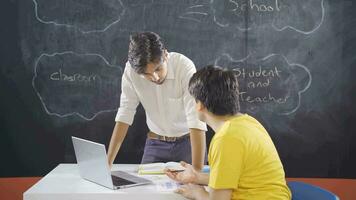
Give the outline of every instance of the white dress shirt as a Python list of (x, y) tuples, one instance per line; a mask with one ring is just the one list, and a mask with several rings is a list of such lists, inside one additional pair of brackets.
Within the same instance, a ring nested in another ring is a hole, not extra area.
[(118, 110), (115, 120), (131, 125), (133, 121), (137, 106), (140, 102), (145, 109), (148, 128), (153, 132), (160, 135), (174, 137), (178, 137), (190, 132), (188, 128), (194, 128), (207, 131), (206, 124), (199, 120), (195, 108), (195, 99), (189, 94), (188, 87), (189, 80), (196, 71), (195, 65), (190, 59), (183, 55), (175, 52), (170, 52), (168, 56), (167, 65), (167, 75), (165, 80), (160, 86), (154, 83), (145, 79), (135, 72), (128, 62), (126, 64), (121, 84), (122, 89), (120, 101), (120, 107)]

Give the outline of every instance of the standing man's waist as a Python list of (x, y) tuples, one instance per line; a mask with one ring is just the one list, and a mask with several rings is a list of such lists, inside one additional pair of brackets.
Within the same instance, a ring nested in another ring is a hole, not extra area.
[(155, 133), (151, 131), (149, 132), (148, 132), (147, 136), (149, 139), (153, 139), (169, 142), (173, 142), (185, 139), (185, 138), (189, 138), (190, 134), (188, 133), (181, 136), (176, 137), (168, 136), (163, 136)]

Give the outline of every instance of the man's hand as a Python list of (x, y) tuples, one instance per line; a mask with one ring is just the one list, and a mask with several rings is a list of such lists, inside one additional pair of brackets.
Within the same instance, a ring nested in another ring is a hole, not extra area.
[(205, 199), (207, 196), (208, 198), (208, 193), (204, 188), (203, 186), (192, 184), (186, 184), (188, 185), (184, 185), (176, 190), (174, 191), (179, 194), (180, 194), (189, 199), (196, 199), (200, 198)]
[(175, 172), (171, 170), (167, 169), (165, 169), (165, 174), (170, 178), (180, 183), (185, 183), (183, 184), (192, 183), (196, 183), (196, 182), (198, 178), (198, 173), (193, 167), (193, 166), (182, 161), (181, 160), (181, 164), (185, 169), (185, 170), (181, 172)]

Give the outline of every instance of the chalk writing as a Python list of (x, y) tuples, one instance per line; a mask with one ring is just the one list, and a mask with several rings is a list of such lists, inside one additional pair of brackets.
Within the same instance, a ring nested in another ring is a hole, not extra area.
[[(272, 54), (261, 59), (257, 59), (249, 56), (246, 58), (239, 60), (235, 60), (228, 54), (224, 54), (216, 60), (215, 64), (230, 68), (235, 72), (239, 80), (240, 90), (239, 100), (243, 110), (254, 113), (265, 110), (274, 112), (280, 114), (290, 114), (296, 111), (300, 105), (301, 93), (305, 92), (309, 87), (311, 83), (311, 76), (309, 70), (302, 65), (289, 63), (287, 59), (282, 55)], [(300, 82), (294, 77), (303, 77), (302, 82)]]
[(245, 9), (248, 9), (252, 11), (263, 12), (267, 12), (280, 11), (279, 3), (278, 0), (274, 0), (274, 2), (268, 1), (264, 1), (262, 2), (254, 0), (247, 0), (249, 1), (243, 0), (229, 0), (228, 3), (229, 1), (231, 7), (230, 11), (235, 12), (243, 12), (247, 10)]
[(250, 96), (246, 94), (248, 93), (244, 91), (240, 91), (240, 100), (241, 102), (256, 103), (267, 103), (271, 102), (279, 104), (283, 104), (286, 103), (286, 102), (289, 97), (290, 96), (286, 96), (282, 98), (273, 96), (270, 92), (265, 96)]
[(60, 81), (77, 82), (84, 82), (88, 83), (92, 82), (99, 81), (101, 80), (100, 76), (96, 75), (97, 74), (87, 76), (85, 75), (79, 74), (81, 73), (76, 73), (72, 75), (69, 75), (62, 72), (62, 69), (59, 69), (58, 71), (51, 74), (49, 78), (50, 80), (55, 81)]
[[(214, 22), (219, 26), (225, 28), (231, 28), (243, 31), (254, 29), (259, 27), (270, 26), (277, 31), (283, 31), (287, 29), (290, 29), (303, 34), (310, 34), (316, 31), (320, 27), (324, 20), (325, 13), (324, 0), (300, 0), (296, 1), (292, 0), (286, 0), (282, 1), (278, 0), (222, 0), (224, 1), (216, 0), (211, 0), (210, 5), (212, 12)], [(305, 22), (309, 22), (307, 27)]]
[(265, 81), (251, 81), (247, 82), (247, 87), (250, 88), (256, 88), (260, 87), (261, 88), (265, 88), (271, 86), (271, 81), (272, 80), (268, 79)]
[(120, 67), (109, 64), (104, 57), (98, 54), (80, 54), (72, 52), (64, 52), (52, 54), (43, 54), (37, 59), (35, 67), (35, 76), (33, 77), (32, 84), (45, 109), (48, 114), (60, 117), (65, 117), (73, 115), (77, 115), (86, 120), (92, 120), (99, 114), (105, 112), (111, 112), (117, 110), (119, 99), (119, 85), (122, 72)]
[(281, 72), (277, 67), (273, 67), (273, 69), (262, 69), (262, 66), (259, 66), (257, 70), (252, 69), (247, 73), (246, 74), (247, 69), (245, 68), (238, 68), (232, 69), (237, 72), (237, 76), (238, 76), (242, 78), (251, 78), (268, 77), (281, 77)]

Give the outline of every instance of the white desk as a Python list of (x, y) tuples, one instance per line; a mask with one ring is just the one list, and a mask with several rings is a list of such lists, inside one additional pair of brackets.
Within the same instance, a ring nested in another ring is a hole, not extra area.
[[(81, 178), (76, 164), (60, 164), (47, 175), (23, 194), (23, 199), (26, 200), (99, 200), (121, 200), (125, 199), (136, 200), (179, 200), (184, 200), (185, 198), (173, 192), (173, 187), (172, 189), (161, 187), (164, 183), (168, 183), (170, 182), (169, 178), (164, 175), (156, 176), (143, 176), (154, 181), (154, 184), (133, 187), (116, 190), (112, 190), (85, 180)], [(136, 174), (138, 165), (128, 164), (120, 164), (118, 165), (114, 165), (112, 171), (120, 170)]]

